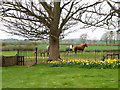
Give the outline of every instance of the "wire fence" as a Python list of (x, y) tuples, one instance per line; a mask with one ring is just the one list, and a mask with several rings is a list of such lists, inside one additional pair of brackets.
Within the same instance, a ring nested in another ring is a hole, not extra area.
[[(76, 52), (78, 53), (76, 55), (74, 51), (68, 53), (64, 51), (60, 52), (60, 57), (64, 60), (74, 59), (78, 59), (93, 60), (103, 60), (109, 58), (115, 59), (113, 58), (119, 59), (119, 50), (108, 50), (110, 51), (97, 50), (87, 51), (89, 50), (85, 51), (81, 52), (83, 51)], [(25, 61), (29, 62), (32, 61), (36, 61), (37, 64), (37, 61), (41, 61), (45, 60), (44, 61), (49, 59), (48, 52), (44, 50), (43, 51), (39, 51), (38, 48), (36, 48), (32, 51), (21, 50), (23, 49), (17, 51), (17, 55), (20, 56), (24, 56)]]
[(37, 64), (37, 61), (48, 60), (48, 54), (45, 50), (43, 51), (39, 51), (38, 48), (33, 49), (35, 50), (29, 50), (31, 51), (22, 49), (17, 50), (17, 55), (20, 56), (24, 56), (25, 63), (26, 62), (30, 62), (35, 61)]

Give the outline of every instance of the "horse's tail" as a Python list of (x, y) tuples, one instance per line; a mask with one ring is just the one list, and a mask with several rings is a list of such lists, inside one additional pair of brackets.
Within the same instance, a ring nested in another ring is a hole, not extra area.
[(69, 47), (66, 47), (65, 51), (69, 51)]

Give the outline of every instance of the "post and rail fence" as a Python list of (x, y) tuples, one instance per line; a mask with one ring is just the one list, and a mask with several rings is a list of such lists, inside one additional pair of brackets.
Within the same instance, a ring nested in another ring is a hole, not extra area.
[[(25, 65), (25, 62), (29, 62), (34, 61), (34, 64), (38, 64), (38, 61), (43, 60), (48, 60), (48, 52), (44, 51), (46, 50), (42, 51), (38, 50), (38, 48), (36, 48), (32, 51), (28, 51), (27, 49), (27, 51), (23, 49), (24, 50), (18, 49), (17, 52), (16, 56), (2, 56), (2, 64), (3, 68), (5, 66), (20, 65)], [(79, 59), (94, 60), (102, 60), (110, 58), (112, 59), (117, 58), (115, 59), (120, 59), (119, 55), (119, 51), (114, 51), (110, 50), (112, 51), (106, 51), (94, 50), (90, 51), (86, 50), (83, 52), (79, 52), (76, 54), (73, 52), (72, 52), (68, 54), (67, 55), (65, 51), (63, 51), (59, 54), (61, 54), (61, 58), (64, 59)]]

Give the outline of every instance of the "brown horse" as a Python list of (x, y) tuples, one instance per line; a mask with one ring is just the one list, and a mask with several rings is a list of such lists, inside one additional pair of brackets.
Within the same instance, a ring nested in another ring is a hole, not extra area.
[(78, 50), (83, 51), (84, 51), (84, 48), (89, 46), (86, 44), (81, 45), (83, 46), (78, 46), (74, 47), (74, 51), (76, 54)]

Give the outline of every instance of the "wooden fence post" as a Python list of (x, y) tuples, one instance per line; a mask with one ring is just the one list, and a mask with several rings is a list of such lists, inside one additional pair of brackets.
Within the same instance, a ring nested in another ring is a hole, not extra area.
[(37, 56), (38, 48), (35, 49), (36, 55), (36, 63), (34, 64), (37, 64)]
[(96, 48), (95, 50), (95, 62), (96, 60)]
[(17, 55), (16, 53), (17, 59), (17, 66), (19, 63), (19, 49), (17, 49)]
[(19, 56), (19, 49), (17, 49), (17, 56)]
[(2, 66), (1, 64), (2, 67), (5, 66), (5, 57), (3, 55), (1, 61), (2, 59)]

